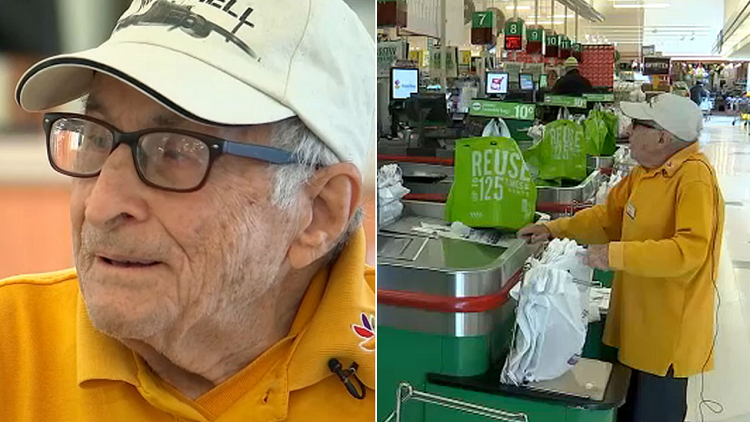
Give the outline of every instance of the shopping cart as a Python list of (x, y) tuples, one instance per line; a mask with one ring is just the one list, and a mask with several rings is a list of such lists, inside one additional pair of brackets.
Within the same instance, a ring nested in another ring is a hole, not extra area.
[(739, 98), (735, 98), (732, 103), (732, 110), (736, 113), (734, 119), (732, 123), (733, 126), (739, 121), (743, 122), (743, 127), (748, 127), (750, 120), (750, 100), (746, 97), (741, 97)]

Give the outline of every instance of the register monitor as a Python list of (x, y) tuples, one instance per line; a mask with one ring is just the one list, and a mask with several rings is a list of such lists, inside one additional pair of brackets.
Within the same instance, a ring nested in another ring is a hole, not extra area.
[(534, 82), (533, 75), (531, 74), (525, 73), (521, 73), (520, 76), (520, 89), (524, 91), (527, 91), (534, 90)]
[(391, 83), (391, 100), (406, 100), (413, 94), (418, 93), (419, 79), (419, 70), (414, 68), (392, 68), (390, 81)]
[(548, 86), (548, 75), (544, 74), (542, 74), (540, 75), (539, 84), (539, 88), (542, 89), (547, 88)]
[(448, 123), (447, 102), (446, 97), (444, 93), (421, 93), (412, 95), (405, 103), (405, 108), (408, 118), (414, 127), (424, 124), (432, 126), (435, 125), (444, 125)]
[(508, 93), (508, 89), (509, 75), (507, 72), (487, 72), (486, 77), (486, 83), (485, 92), (487, 96), (498, 95), (504, 95)]

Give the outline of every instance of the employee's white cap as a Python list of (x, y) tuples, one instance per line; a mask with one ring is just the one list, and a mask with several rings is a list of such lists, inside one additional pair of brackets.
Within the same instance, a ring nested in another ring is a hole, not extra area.
[(688, 98), (666, 93), (655, 96), (648, 102), (637, 103), (633, 102), (622, 102), (620, 106), (623, 113), (634, 120), (652, 121), (681, 140), (689, 142), (697, 141), (703, 126), (703, 120), (702, 113), (698, 106)]
[(366, 161), (374, 141), (376, 110), (376, 51), (374, 42), (353, 11), (341, 0), (135, 0), (118, 21), (111, 38), (95, 49), (52, 57), (35, 64), (21, 79), (16, 90), (16, 100), (26, 110), (39, 111), (63, 104), (87, 94), (96, 71), (104, 73), (126, 82), (185, 118), (210, 125), (250, 125), (274, 122), (296, 115), (344, 161), (353, 162), (363, 173), (368, 167)]

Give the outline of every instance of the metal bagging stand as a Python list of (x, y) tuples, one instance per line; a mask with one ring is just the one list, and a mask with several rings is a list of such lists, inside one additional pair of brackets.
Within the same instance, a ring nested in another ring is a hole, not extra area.
[(402, 383), (397, 387), (395, 409), (383, 422), (402, 422), (402, 406), (407, 402), (412, 400), (456, 410), (484, 417), (489, 419), (510, 422), (528, 422), (528, 416), (523, 413), (513, 413), (474, 404), (459, 400), (448, 398), (438, 395), (415, 390), (409, 383)]

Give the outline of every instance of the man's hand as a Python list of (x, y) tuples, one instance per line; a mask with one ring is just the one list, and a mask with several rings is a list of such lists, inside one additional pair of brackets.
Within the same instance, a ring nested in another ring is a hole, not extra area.
[(517, 234), (517, 238), (523, 238), (530, 244), (543, 242), (551, 239), (552, 235), (549, 229), (545, 225), (539, 224), (531, 224), (519, 230)]
[(593, 268), (605, 271), (609, 270), (609, 244), (602, 245), (589, 245), (588, 249), (588, 253), (584, 260), (585, 264)]

